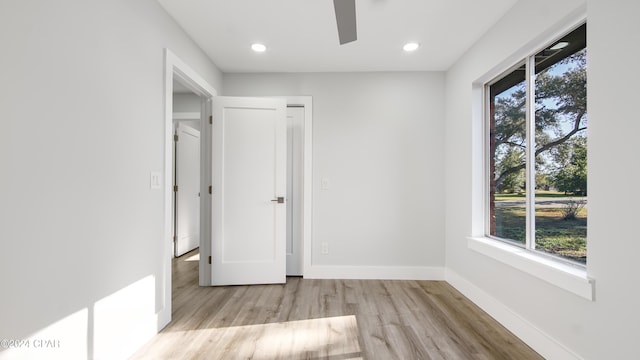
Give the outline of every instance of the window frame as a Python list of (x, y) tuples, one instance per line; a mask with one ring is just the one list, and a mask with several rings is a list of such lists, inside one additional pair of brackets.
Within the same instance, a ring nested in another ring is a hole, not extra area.
[[(526, 66), (526, 59), (532, 56), (528, 55), (525, 59), (521, 59), (515, 64), (511, 66), (484, 84), (482, 88), (483, 98), (483, 160), (483, 198), (484, 236), (486, 237), (518, 248), (527, 249), (527, 244), (529, 237), (528, 228), (526, 231), (526, 239), (525, 244), (521, 244), (513, 240), (490, 235), (491, 230), (491, 208), (490, 204), (491, 178), (491, 162), (489, 154), (491, 153), (490, 135), (491, 133), (491, 108), (489, 104), (491, 100), (490, 87), (502, 79), (522, 66)], [(527, 142), (525, 154), (528, 166), (528, 151), (529, 147)], [(528, 93), (527, 91), (525, 109), (529, 101)], [(526, 191), (527, 195), (526, 202), (528, 202), (528, 184)], [(525, 81), (528, 77), (525, 73)], [(527, 209), (529, 205), (524, 205)], [(526, 114), (527, 119), (530, 116)], [(529, 217), (527, 215), (527, 224)], [(525, 176), (528, 172), (528, 167)]]
[(585, 7), (568, 18), (548, 29), (541, 32), (538, 36), (497, 63), (471, 83), (472, 145), (471, 159), (472, 174), (477, 175), (479, 181), (472, 181), (471, 217), (471, 232), (467, 239), (467, 249), (473, 253), (486, 257), (500, 264), (529, 276), (532, 281), (541, 281), (588, 301), (596, 301), (596, 280), (588, 275), (587, 267), (565, 261), (561, 261), (539, 251), (531, 251), (512, 243), (484, 235), (489, 228), (488, 219), (488, 210), (489, 193), (486, 173), (489, 169), (489, 151), (487, 115), (489, 111), (486, 86), (521, 65), (524, 59), (536, 54), (548, 44), (573, 31), (588, 21)]
[[(530, 100), (535, 98), (535, 88), (536, 70), (535, 56), (539, 53), (564, 37), (587, 23), (587, 19), (582, 19), (567, 30), (558, 33), (542, 42), (540, 46), (526, 52), (524, 57), (519, 57), (516, 62), (483, 84), (482, 89), (483, 109), (482, 113), (483, 127), (483, 225), (484, 237), (493, 240), (530, 252), (537, 256), (586, 271), (586, 265), (557, 255), (541, 251), (536, 249), (535, 232), (535, 215), (536, 211), (535, 192), (536, 181), (535, 176), (535, 120), (536, 102)], [(524, 65), (525, 67), (525, 125), (526, 129), (525, 150), (525, 222), (525, 243), (521, 244), (514, 240), (491, 235), (491, 206), (490, 202), (491, 196), (491, 171), (490, 149), (491, 126), (490, 87)]]

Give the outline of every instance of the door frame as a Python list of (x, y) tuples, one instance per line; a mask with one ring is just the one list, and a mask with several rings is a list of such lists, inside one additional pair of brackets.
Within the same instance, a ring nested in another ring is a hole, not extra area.
[[(207, 105), (212, 97), (217, 96), (217, 91), (203, 78), (169, 49), (165, 47), (164, 52), (165, 67), (164, 78), (164, 163), (163, 182), (164, 204), (162, 244), (163, 279), (158, 282), (162, 288), (162, 302), (158, 316), (158, 331), (165, 327), (171, 321), (172, 305), (172, 281), (173, 237), (172, 220), (173, 196), (172, 192), (173, 140), (173, 82), (175, 78), (196, 94), (201, 97), (202, 101), (200, 118), (202, 126), (201, 131), (201, 194), (207, 193), (203, 189), (210, 180), (205, 177), (207, 172), (204, 166), (209, 160), (207, 147), (210, 142), (207, 136), (208, 131), (203, 131), (208, 123), (204, 119), (208, 116)], [(201, 195), (200, 218), (200, 241), (201, 249), (209, 243), (205, 250), (210, 248), (210, 232), (202, 231), (207, 229), (210, 222), (205, 221), (209, 215), (208, 206), (209, 198)], [(207, 269), (208, 264), (205, 260), (205, 256), (201, 256), (199, 270), (199, 279), (200, 285), (210, 284), (210, 276), (205, 276), (211, 271)]]

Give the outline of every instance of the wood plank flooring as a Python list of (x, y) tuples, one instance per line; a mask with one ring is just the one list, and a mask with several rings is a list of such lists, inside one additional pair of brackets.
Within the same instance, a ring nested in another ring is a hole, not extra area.
[(326, 359), (334, 360), (357, 359), (523, 359), (543, 359), (525, 344), (445, 282), (428, 281), (334, 280), (310, 280), (299, 278), (287, 278), (287, 284), (219, 287), (198, 287), (197, 261), (186, 261), (198, 257), (197, 250), (173, 261), (173, 321), (167, 327), (134, 355), (133, 359)]

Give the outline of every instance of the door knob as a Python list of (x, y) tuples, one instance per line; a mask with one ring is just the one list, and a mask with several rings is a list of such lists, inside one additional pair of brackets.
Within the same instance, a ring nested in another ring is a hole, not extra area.
[(272, 199), (271, 202), (275, 202), (280, 204), (285, 202), (285, 198), (283, 197), (277, 197), (276, 199)]

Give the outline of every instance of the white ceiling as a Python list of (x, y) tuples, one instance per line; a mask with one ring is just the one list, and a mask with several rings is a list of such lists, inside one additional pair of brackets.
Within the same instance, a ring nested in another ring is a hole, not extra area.
[[(448, 69), (470, 46), (515, 4), (518, 0), (356, 0), (358, 41), (339, 46), (333, 0), (157, 0), (187, 32), (223, 72), (330, 72), (353, 71), (440, 71)], [(419, 42), (422, 46), (414, 53), (403, 53), (402, 46), (409, 41)], [(255, 42), (264, 43), (268, 48), (264, 54), (251, 52), (250, 45)]]

